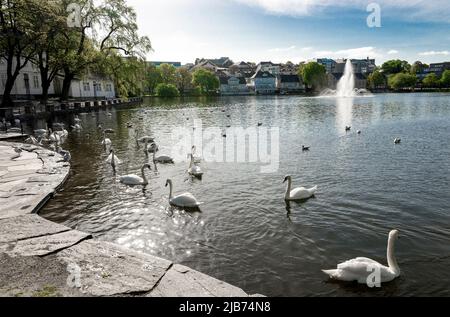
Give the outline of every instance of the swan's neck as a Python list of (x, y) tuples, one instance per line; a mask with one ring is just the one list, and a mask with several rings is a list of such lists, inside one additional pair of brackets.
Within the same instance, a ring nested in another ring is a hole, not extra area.
[(400, 274), (400, 269), (397, 262), (394, 252), (395, 252), (395, 240), (390, 237), (389, 236), (387, 251), (387, 259), (389, 268), (396, 274)]
[(173, 185), (171, 181), (169, 181), (169, 199), (172, 199), (173, 195)]
[(192, 168), (194, 164), (194, 159), (193, 154), (191, 154), (190, 159), (190, 163), (189, 168)]
[(144, 165), (141, 170), (143, 182), (143, 185), (147, 185), (148, 184), (148, 180), (145, 174), (144, 170), (146, 166)]
[(115, 156), (114, 152), (111, 152), (112, 157), (111, 160), (111, 164), (114, 168), (115, 164)]
[(290, 199), (290, 196), (292, 181), (290, 177), (287, 182), (286, 192), (285, 194), (285, 198), (286, 200)]

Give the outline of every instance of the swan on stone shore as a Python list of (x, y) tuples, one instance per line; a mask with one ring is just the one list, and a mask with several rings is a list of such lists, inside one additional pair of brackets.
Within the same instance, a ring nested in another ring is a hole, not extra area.
[(142, 177), (140, 177), (134, 174), (126, 175), (122, 176), (119, 178), (120, 182), (126, 185), (133, 186), (141, 185), (145, 186), (148, 185), (148, 180), (145, 174), (145, 168), (147, 168), (151, 171), (151, 167), (150, 164), (144, 164), (141, 169), (141, 173)]
[(376, 272), (380, 272), (380, 282), (382, 283), (391, 281), (400, 276), (401, 272), (395, 257), (395, 243), (398, 238), (399, 233), (398, 230), (393, 230), (389, 233), (387, 249), (387, 257), (388, 267), (368, 258), (360, 257), (352, 259), (337, 265), (337, 269), (325, 270), (321, 270), (332, 279), (349, 282), (352, 281), (356, 281), (361, 284), (367, 284), (369, 275), (371, 275)]
[(184, 208), (198, 208), (202, 203), (197, 201), (197, 200), (192, 194), (188, 192), (178, 195), (174, 197), (173, 194), (173, 186), (172, 181), (171, 179), (167, 179), (165, 187), (170, 186), (169, 201), (170, 204), (177, 207)]
[(314, 195), (317, 190), (317, 186), (307, 189), (303, 187), (295, 188), (291, 190), (292, 182), (292, 177), (288, 175), (289, 176), (286, 176), (283, 183), (288, 182), (287, 189), (286, 187), (285, 200), (287, 201), (304, 200), (310, 198)]

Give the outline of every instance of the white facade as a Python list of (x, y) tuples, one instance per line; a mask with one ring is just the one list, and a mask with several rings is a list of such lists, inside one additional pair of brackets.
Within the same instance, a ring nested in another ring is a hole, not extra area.
[(277, 76), (280, 74), (281, 70), (281, 66), (278, 64), (274, 64), (270, 62), (262, 62), (258, 65), (257, 70), (257, 71), (268, 72), (273, 75), (276, 76)]
[(246, 81), (244, 77), (228, 76), (226, 77), (220, 77), (220, 91), (222, 95), (246, 95), (250, 94), (250, 91), (247, 85)]
[(70, 90), (70, 96), (74, 98), (102, 98), (111, 99), (116, 97), (113, 81), (104, 79), (73, 79)]
[[(72, 81), (69, 93), (69, 97), (74, 98), (116, 98), (114, 83), (111, 79), (97, 78), (89, 75), (84, 79), (76, 79)], [(38, 67), (31, 63), (28, 63), (20, 72), (17, 78), (11, 93), (13, 98), (29, 98), (38, 97), (42, 94), (41, 79)], [(3, 95), (7, 76), (7, 68), (6, 61), (0, 58), (0, 96)], [(49, 95), (61, 94), (63, 77), (58, 75), (51, 84), (49, 88)]]
[(271, 94), (275, 93), (276, 89), (276, 77), (270, 73), (268, 72), (258, 71), (250, 80), (250, 84), (251, 86), (254, 90), (256, 94)]
[[(42, 95), (40, 71), (38, 67), (31, 63), (28, 63), (20, 72), (16, 80), (13, 88), (11, 92), (12, 96), (28, 97)], [(4, 90), (7, 78), (7, 65), (5, 59), (0, 59), (0, 95), (3, 95)], [(52, 84), (49, 88), (49, 94), (54, 94), (54, 89)]]

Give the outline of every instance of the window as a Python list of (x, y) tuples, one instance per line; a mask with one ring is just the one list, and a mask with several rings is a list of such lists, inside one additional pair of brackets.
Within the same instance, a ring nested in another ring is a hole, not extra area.
[(39, 87), (39, 77), (35, 75), (33, 77), (33, 87), (34, 89), (38, 89)]
[(90, 91), (90, 83), (88, 82), (83, 82), (83, 90), (86, 91)]
[(102, 90), (102, 88), (101, 83), (97, 83), (93, 85), (95, 85), (95, 90), (99, 92), (103, 91)]
[(112, 91), (112, 85), (110, 84), (106, 84), (105, 89), (105, 91), (110, 92)]

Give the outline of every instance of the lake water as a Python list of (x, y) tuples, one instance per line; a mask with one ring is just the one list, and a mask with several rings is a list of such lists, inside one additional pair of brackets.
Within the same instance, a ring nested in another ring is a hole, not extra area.
[[(72, 153), (72, 173), (63, 190), (50, 201), (40, 213), (43, 217), (92, 234), (98, 239), (109, 241), (180, 263), (240, 287), (248, 292), (276, 296), (390, 296), (418, 295), (450, 296), (450, 94), (383, 94), (372, 97), (349, 99), (313, 98), (291, 96), (245, 97), (167, 101), (150, 100), (134, 108), (112, 111), (112, 117), (103, 112), (80, 115), (83, 131), (71, 133), (63, 147)], [(232, 126), (255, 127), (260, 122), (263, 128), (279, 128), (279, 168), (273, 173), (261, 173), (261, 163), (227, 163), (201, 162), (205, 175), (201, 181), (189, 180), (186, 173), (188, 163), (180, 160), (173, 165), (159, 166), (159, 173), (149, 172), (150, 182), (146, 189), (125, 187), (118, 182), (105, 160), (108, 156), (100, 144), (102, 136), (96, 126), (115, 129), (116, 133), (110, 136), (118, 157), (125, 162), (118, 169), (117, 175), (139, 172), (146, 159), (142, 147), (137, 149), (134, 129), (155, 137), (162, 154), (170, 154), (171, 135), (178, 126), (191, 128), (195, 119), (202, 119), (203, 128)], [(386, 248), (388, 231), (395, 228), (400, 231), (396, 254), (402, 273), (401, 277), (379, 289), (370, 289), (366, 286), (330, 282), (320, 269), (335, 268), (337, 263), (359, 256), (369, 257), (386, 264)], [(190, 191), (202, 202), (201, 213), (189, 213), (169, 208), (168, 189), (164, 187), (167, 178), (173, 179), (175, 193)], [(318, 186), (316, 197), (301, 203), (292, 203), (288, 209), (284, 201), (285, 186), (282, 182), (286, 174), (292, 175), (294, 186)], [(73, 125), (73, 115), (53, 119)], [(302, 144), (311, 146), (310, 152), (302, 152)], [(394, 145), (394, 137), (402, 138), (402, 144)], [(351, 132), (345, 132), (345, 125), (353, 126)], [(134, 123), (134, 128), (127, 128), (127, 121)], [(44, 122), (36, 122), (36, 128)]]

